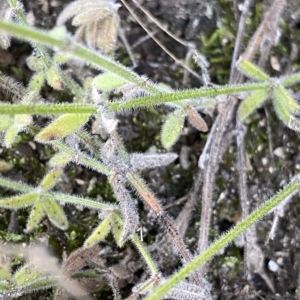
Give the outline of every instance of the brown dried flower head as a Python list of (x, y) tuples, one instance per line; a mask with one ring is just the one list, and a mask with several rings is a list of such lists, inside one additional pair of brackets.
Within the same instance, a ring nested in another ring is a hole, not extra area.
[(57, 20), (57, 24), (60, 25), (64, 24), (68, 19), (73, 18), (72, 25), (78, 27), (74, 37), (78, 40), (84, 41), (89, 47), (101, 49), (104, 53), (111, 51), (114, 47), (116, 42), (119, 19), (117, 11), (121, 4), (117, 4), (110, 0), (77, 0), (68, 5), (60, 14)]

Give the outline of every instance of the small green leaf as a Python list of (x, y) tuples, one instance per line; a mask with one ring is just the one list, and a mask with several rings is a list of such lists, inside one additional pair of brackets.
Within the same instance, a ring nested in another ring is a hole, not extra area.
[(270, 77), (255, 65), (249, 61), (242, 58), (238, 60), (237, 65), (238, 69), (250, 78), (260, 81), (270, 81)]
[(42, 200), (43, 208), (49, 219), (55, 226), (65, 231), (68, 227), (68, 222), (65, 214), (63, 210), (59, 204), (54, 200), (50, 198), (46, 197), (43, 197)]
[[(279, 119), (286, 124), (289, 128), (298, 132), (300, 131), (300, 119), (299, 119), (292, 114), (291, 110), (291, 106), (287, 105), (285, 101), (289, 102), (290, 100), (285, 98), (287, 93), (283, 92), (282, 89), (278, 88), (275, 87), (273, 93), (274, 97), (273, 101), (274, 107)], [(296, 112), (299, 112), (297, 108)]]
[(5, 146), (8, 148), (10, 148), (13, 144), (19, 132), (21, 131), (22, 127), (17, 125), (14, 125), (7, 129), (7, 130), (5, 134), (4, 141)]
[(100, 224), (92, 233), (87, 239), (84, 244), (84, 247), (89, 247), (93, 246), (103, 240), (111, 230), (111, 227), (112, 219), (110, 214), (106, 219), (103, 220)]
[(102, 90), (109, 90), (117, 88), (127, 83), (124, 79), (118, 77), (110, 73), (105, 73), (95, 77), (92, 82), (92, 86), (93, 84), (97, 89)]
[(184, 121), (186, 115), (185, 111), (181, 109), (177, 109), (177, 110), (167, 116), (166, 122), (164, 123), (161, 135), (161, 141), (164, 148), (170, 148), (178, 139), (180, 135), (183, 128), (184, 122)]
[(31, 266), (28, 264), (27, 264), (22, 267), (15, 273), (13, 277), (13, 281), (16, 286), (21, 287), (26, 286), (37, 280), (38, 278), (42, 276), (42, 274), (36, 270)]
[(9, 163), (3, 160), (0, 160), (0, 173), (3, 172), (5, 172), (11, 169), (12, 169), (12, 165)]
[(291, 118), (291, 113), (287, 110), (286, 106), (284, 106), (281, 98), (279, 97), (278, 96), (274, 90), (274, 97), (273, 101), (274, 107), (279, 119), (287, 125), (288, 125)]
[(11, 126), (13, 125), (14, 121), (14, 117), (13, 117), (9, 115), (0, 115), (1, 120), (0, 125), (0, 131), (2, 131), (7, 129)]
[(31, 231), (38, 225), (41, 220), (45, 215), (43, 208), (42, 202), (39, 199), (33, 206), (27, 221), (26, 232), (30, 232)]
[(52, 287), (57, 286), (57, 280), (54, 278), (43, 275), (42, 275), (34, 281), (27, 285), (23, 287), (22, 288), (24, 294), (27, 293), (27, 294), (42, 290), (48, 289)]
[(25, 194), (8, 198), (0, 200), (0, 207), (5, 208), (12, 209), (16, 210), (21, 208), (25, 208), (34, 204), (34, 203), (37, 199), (39, 195), (40, 194), (35, 193), (31, 193), (29, 194)]
[(25, 114), (19, 114), (14, 116), (14, 124), (6, 130), (6, 132), (4, 140), (6, 147), (12, 147), (10, 146), (14, 143), (17, 136), (19, 132), (23, 131), (26, 127), (26, 126), (31, 124), (32, 123), (32, 119), (31, 115)]
[(209, 131), (208, 130), (208, 127), (206, 123), (202, 117), (199, 114), (193, 107), (189, 106), (187, 109), (187, 113), (189, 122), (197, 129), (200, 131), (205, 132)]
[(45, 72), (38, 72), (40, 73), (35, 73), (31, 78), (29, 83), (28, 86), (31, 91), (34, 91), (39, 92), (41, 89), (45, 81), (46, 77)]
[(57, 182), (57, 181), (61, 175), (62, 174), (62, 170), (60, 169), (53, 169), (45, 176), (40, 185), (40, 189), (41, 187), (42, 191), (46, 191), (52, 188)]
[(52, 167), (62, 167), (64, 166), (72, 160), (72, 157), (66, 153), (64, 152), (58, 152), (50, 159), (49, 164)]
[(291, 97), (287, 90), (280, 85), (276, 85), (273, 90), (274, 96), (276, 98), (285, 106), (287, 110), (291, 112), (293, 114), (299, 114), (300, 112), (300, 107), (298, 103)]
[(51, 67), (46, 73), (46, 75), (47, 83), (52, 87), (57, 90), (62, 90), (64, 89), (64, 85), (62, 80), (61, 79), (60, 75), (58, 71), (55, 67)]
[(268, 90), (259, 90), (253, 92), (244, 100), (243, 100), (238, 109), (237, 115), (240, 120), (243, 121), (256, 109), (260, 107), (264, 102), (267, 98), (269, 94)]
[(38, 57), (34, 55), (30, 55), (26, 60), (26, 63), (29, 69), (36, 72), (45, 71), (46, 67), (44, 61), (45, 60), (41, 57)]
[(54, 64), (61, 65), (59, 64), (63, 64), (65, 63), (73, 58), (71, 54), (67, 53), (56, 53), (53, 58), (53, 59)]
[(68, 35), (67, 30), (65, 26), (56, 26), (51, 30), (49, 31), (49, 35), (55, 38), (56, 39), (61, 39), (59, 40), (64, 41), (69, 38)]
[[(118, 212), (114, 212), (113, 214), (112, 231), (117, 245), (121, 248), (124, 246), (125, 242), (122, 241), (123, 225), (117, 220), (122, 218)], [(119, 216), (114, 216), (114, 214), (119, 214)]]
[(43, 143), (50, 142), (54, 140), (62, 138), (73, 132), (74, 132), (80, 127), (87, 122), (90, 116), (90, 114), (65, 114), (63, 115), (57, 119), (55, 119), (52, 123), (42, 130), (35, 136), (35, 140)]

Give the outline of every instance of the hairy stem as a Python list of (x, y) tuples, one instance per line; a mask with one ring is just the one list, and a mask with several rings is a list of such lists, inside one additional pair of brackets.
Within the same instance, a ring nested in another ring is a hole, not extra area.
[(218, 253), (222, 249), (226, 247), (230, 243), (238, 236), (245, 231), (251, 226), (257, 222), (270, 212), (280, 203), (292, 194), (299, 189), (300, 185), (298, 180), (297, 180), (290, 183), (282, 190), (249, 215), (246, 219), (242, 221), (228, 232), (228, 233), (220, 238), (215, 242), (206, 250), (194, 259), (173, 276), (157, 289), (152, 292), (145, 300), (157, 300), (161, 297), (167, 293), (177, 284), (182, 280), (194, 272), (198, 268)]

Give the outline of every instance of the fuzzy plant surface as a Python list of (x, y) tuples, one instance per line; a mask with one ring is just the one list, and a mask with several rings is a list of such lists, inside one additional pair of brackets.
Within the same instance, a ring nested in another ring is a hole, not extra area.
[[(286, 1), (276, 0), (265, 14), (260, 25), (249, 40), (244, 52), (240, 51), (241, 33), (252, 2), (245, 0), (242, 8), (228, 83), (212, 82), (208, 60), (213, 64), (213, 58), (204, 56), (187, 42), (172, 36), (177, 41), (193, 50), (195, 66), (200, 68), (203, 85), (193, 88), (175, 88), (164, 82), (158, 82), (136, 71), (114, 58), (118, 52), (118, 36), (124, 40), (121, 6), (127, 7), (127, 1), (95, 0), (91, 1), (79, 0), (71, 1), (57, 14), (56, 23), (51, 29), (43, 30), (33, 25), (26, 1), (8, 0), (0, 8), (0, 48), (6, 54), (15, 44), (27, 46), (22, 67), (8, 68), (0, 63), (0, 129), (1, 133), (0, 188), (0, 221), (0, 299), (21, 299), (26, 296), (43, 295), (50, 299), (151, 299), (215, 299), (216, 295), (212, 276), (206, 273), (213, 257), (217, 259), (232, 243), (245, 250), (246, 279), (251, 282), (255, 273), (262, 277), (267, 288), (275, 294), (276, 289), (263, 268), (263, 256), (254, 226), (270, 213), (275, 215), (268, 239), (274, 240), (279, 217), (283, 216), (287, 204), (300, 189), (299, 170), (295, 167), (274, 193), (250, 209), (251, 195), (246, 184), (247, 168), (245, 129), (255, 123), (263, 107), (271, 108), (271, 120), (283, 128), (284, 132), (300, 133), (300, 106), (296, 99), (300, 76), (296, 70), (268, 75), (265, 69), (265, 55), (270, 56), (271, 45), (275, 44), (275, 29), (279, 30), (280, 16)], [(230, 194), (224, 192), (215, 203), (211, 202), (213, 191), (209, 184), (214, 184), (222, 157), (227, 158), (233, 136), (237, 140), (238, 195), (241, 213), (228, 228), (217, 235), (211, 226), (212, 208)], [(176, 201), (168, 192), (177, 191), (178, 178), (193, 177), (187, 174), (189, 169), (194, 169), (194, 191)], [(182, 140), (188, 140), (191, 134), (201, 139), (202, 146), (196, 160), (186, 162)], [(227, 36), (220, 28), (212, 34), (211, 40), (202, 40), (204, 53), (216, 41)], [(133, 136), (137, 127), (140, 135), (136, 146), (125, 140), (124, 129)], [(233, 255), (227, 255), (219, 268), (242, 265), (240, 261), (233, 261)], [(201, 216), (193, 216), (195, 230), (188, 232), (193, 210), (201, 210)], [(187, 202), (177, 213), (178, 217), (168, 211), (168, 207), (179, 208), (183, 200)], [(175, 262), (174, 267), (166, 268), (167, 257)], [(22, 153), (29, 150), (29, 165)], [(240, 293), (240, 300), (251, 296)], [(153, 22), (159, 22), (146, 11)], [(198, 189), (202, 184), (202, 195)], [(274, 263), (268, 269), (275, 269)]]

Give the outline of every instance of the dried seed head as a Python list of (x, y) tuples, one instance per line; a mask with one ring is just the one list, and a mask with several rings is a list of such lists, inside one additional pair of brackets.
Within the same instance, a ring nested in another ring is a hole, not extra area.
[(187, 113), (189, 121), (194, 127), (200, 131), (205, 132), (209, 131), (206, 123), (202, 117), (199, 114), (193, 107), (189, 106), (187, 109)]
[(65, 23), (68, 19), (73, 18), (72, 25), (79, 27), (74, 36), (78, 39), (84, 39), (89, 46), (93, 48), (99, 48), (105, 52), (108, 52), (112, 50), (115, 44), (119, 22), (119, 18), (117, 14), (117, 11), (120, 5), (108, 0), (92, 0), (88, 1), (82, 0), (71, 2), (61, 13), (57, 20), (58, 25)]

